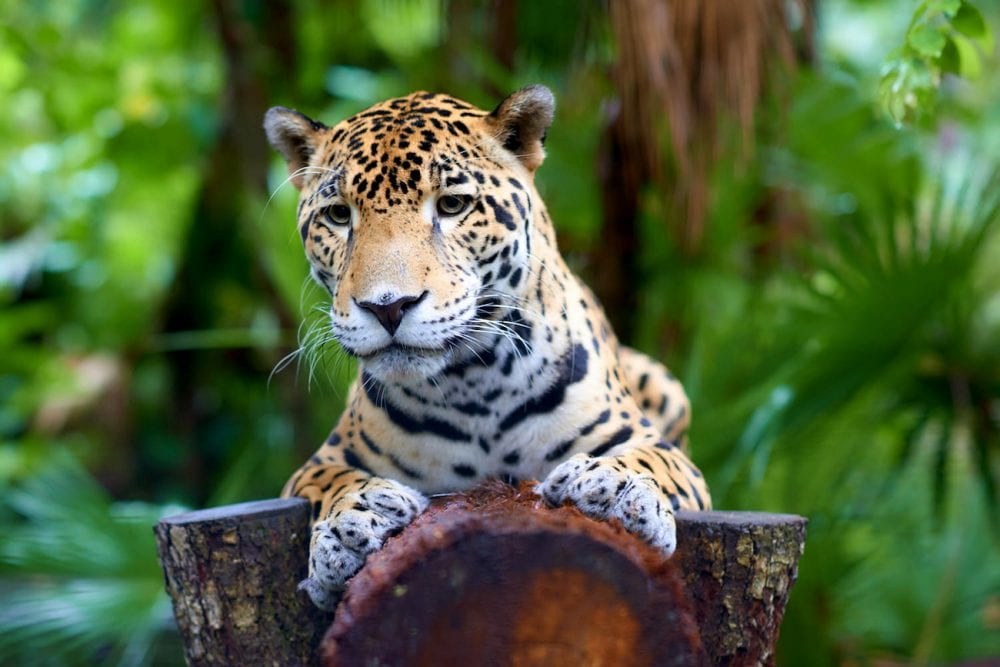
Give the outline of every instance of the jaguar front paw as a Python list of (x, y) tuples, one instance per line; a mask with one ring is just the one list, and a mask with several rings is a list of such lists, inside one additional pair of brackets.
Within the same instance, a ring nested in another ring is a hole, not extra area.
[(614, 459), (580, 454), (565, 461), (552, 470), (535, 491), (554, 507), (570, 501), (587, 515), (600, 520), (618, 519), (627, 530), (668, 555), (672, 554), (676, 547), (676, 530), (673, 508), (669, 500), (652, 477), (630, 469)]
[(347, 580), (361, 568), (369, 554), (381, 548), (387, 538), (399, 532), (425, 510), (429, 502), (421, 493), (392, 480), (376, 478), (368, 481), (356, 491), (344, 495), (333, 507), (327, 519), (315, 523), (312, 530), (309, 565), (309, 577), (298, 586), (306, 591), (316, 606), (329, 611), (334, 610)]

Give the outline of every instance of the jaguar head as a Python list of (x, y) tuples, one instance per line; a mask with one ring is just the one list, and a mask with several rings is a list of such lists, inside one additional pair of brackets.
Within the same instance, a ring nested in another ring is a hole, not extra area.
[(264, 120), (269, 143), (288, 161), (289, 181), (299, 189), (298, 226), (313, 277), (331, 293), (331, 331), (343, 348), (360, 360), (366, 372), (383, 381), (432, 377), (455, 363), (481, 353), (507, 334), (511, 318), (519, 318), (531, 271), (533, 223), (542, 205), (533, 184), (533, 174), (544, 158), (543, 141), (554, 112), (554, 97), (545, 86), (529, 86), (510, 95), (490, 113), (448, 96), (420, 92), (383, 102), (329, 127), (285, 107), (270, 108)]

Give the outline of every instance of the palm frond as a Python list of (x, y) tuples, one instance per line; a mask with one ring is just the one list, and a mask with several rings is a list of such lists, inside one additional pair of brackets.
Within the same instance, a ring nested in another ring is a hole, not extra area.
[(906, 200), (884, 202), (882, 209), (887, 217), (867, 217), (863, 211), (827, 225), (825, 233), (832, 243), (813, 254), (812, 261), (823, 280), (807, 283), (808, 300), (794, 331), (786, 332), (780, 343), (787, 358), (765, 377), (754, 399), (764, 396), (751, 415), (716, 485), (724, 494), (739, 472), (750, 466), (753, 481), (760, 482), (777, 437), (782, 436), (787, 443), (805, 425), (843, 405), (863, 387), (877, 381), (903, 360), (916, 374), (929, 335), (945, 313), (956, 292), (966, 287), (983, 247), (983, 238), (995, 230), (1000, 219), (1000, 179), (994, 174), (982, 181), (968, 176), (953, 190), (936, 184), (927, 188), (927, 205), (918, 208)]
[(147, 664), (157, 641), (171, 629), (171, 615), (156, 557), (151, 527), (163, 514), (176, 512), (179, 508), (159, 507), (141, 503), (113, 503), (90, 476), (70, 456), (55, 454), (50, 467), (8, 492), (4, 502), (10, 517), (2, 528), (5, 536), (0, 548), (0, 664), (30, 664), (41, 654), (52, 664)]

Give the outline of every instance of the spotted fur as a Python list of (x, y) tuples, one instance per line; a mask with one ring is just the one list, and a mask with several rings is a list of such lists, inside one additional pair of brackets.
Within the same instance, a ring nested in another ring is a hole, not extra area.
[(514, 93), (490, 113), (448, 96), (419, 93), (378, 104), (329, 128), (287, 108), (271, 108), (264, 123), (270, 142), (288, 161), (291, 180), (301, 191), (297, 222), (313, 277), (331, 293), (331, 331), (344, 350), (359, 358), (360, 373), (337, 425), (325, 443), (291, 478), (282, 493), (311, 501), (313, 529), (309, 579), (303, 584), (318, 605), (332, 608), (343, 585), (373, 551), (427, 507), (427, 495), (465, 489), (486, 478), (541, 479), (536, 491), (552, 504), (571, 501), (593, 517), (618, 519), (630, 530), (669, 554), (675, 547), (673, 512), (680, 508), (703, 509), (711, 505), (707, 486), (683, 448), (690, 410), (682, 387), (661, 364), (618, 343), (594, 295), (571, 273), (557, 249), (554, 229), (532, 178), (544, 157), (543, 138), (553, 116), (554, 100), (547, 87), (531, 86)]

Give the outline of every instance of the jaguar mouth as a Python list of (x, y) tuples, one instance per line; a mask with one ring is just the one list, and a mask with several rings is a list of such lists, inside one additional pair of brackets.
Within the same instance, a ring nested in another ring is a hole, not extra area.
[(383, 381), (407, 381), (436, 375), (452, 361), (452, 348), (414, 346), (393, 342), (376, 350), (357, 356), (365, 371)]
[(416, 346), (408, 345), (396, 342), (393, 342), (383, 347), (364, 354), (355, 354), (360, 360), (369, 361), (382, 357), (390, 356), (407, 357), (413, 357), (426, 359), (430, 359), (444, 356), (449, 352), (449, 348), (437, 348)]

